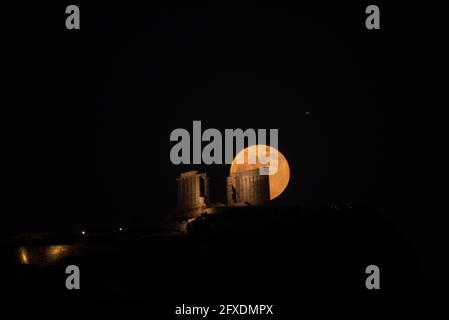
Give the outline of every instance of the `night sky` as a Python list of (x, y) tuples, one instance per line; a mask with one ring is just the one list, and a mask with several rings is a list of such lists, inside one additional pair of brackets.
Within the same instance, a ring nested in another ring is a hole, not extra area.
[(54, 230), (85, 224), (110, 224), (139, 214), (150, 225), (160, 222), (176, 205), (176, 176), (192, 168), (204, 171), (211, 177), (212, 201), (223, 201), (229, 165), (193, 166), (176, 166), (170, 163), (170, 134), (173, 129), (185, 128), (191, 132), (193, 120), (201, 120), (204, 128), (250, 128), (279, 128), (279, 149), (290, 162), (291, 178), (288, 188), (275, 202), (314, 208), (338, 204), (373, 208), (397, 226), (419, 251), (421, 261), (443, 282), (449, 280), (443, 271), (449, 268), (447, 256), (448, 126), (448, 95), (443, 64), (447, 58), (443, 50), (448, 37), (443, 32), (445, 10), (432, 4), (413, 5), (403, 1), (379, 5), (381, 12), (381, 30), (370, 31), (365, 28), (365, 8), (369, 3), (325, 3), (320, 1), (295, 7), (279, 4), (251, 4), (244, 7), (225, 6), (171, 7), (154, 4), (99, 4), (81, 3), (81, 30), (66, 30), (65, 1), (55, 5), (42, 4), (20, 7), (16, 29), (15, 96), (15, 188), (11, 209), (3, 214), (3, 224), (11, 232)]

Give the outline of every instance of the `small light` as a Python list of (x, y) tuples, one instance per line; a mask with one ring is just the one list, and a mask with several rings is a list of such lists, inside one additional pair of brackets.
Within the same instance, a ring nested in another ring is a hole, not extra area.
[(311, 112), (307, 111), (306, 110), (305, 115), (310, 115), (310, 113)]
[(81, 231), (82, 236), (83, 235), (86, 235), (86, 231), (82, 230), (84, 231)]
[(120, 226), (119, 231), (123, 231), (123, 228), (121, 227)]

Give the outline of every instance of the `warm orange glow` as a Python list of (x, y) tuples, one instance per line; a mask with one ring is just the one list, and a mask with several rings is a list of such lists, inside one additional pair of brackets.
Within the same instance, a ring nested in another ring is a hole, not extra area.
[(19, 250), (19, 259), (21, 264), (29, 264), (29, 261), (27, 249), (23, 247), (20, 247)]
[[(277, 198), (286, 188), (289, 182), (290, 176), (290, 171), (288, 163), (285, 157), (279, 151), (272, 147), (264, 145), (253, 145), (240, 151), (231, 164), (230, 172), (232, 173), (246, 171), (260, 168), (265, 166), (258, 160), (257, 153), (258, 148), (265, 148), (267, 156), (271, 154), (275, 156), (270, 158), (275, 162), (277, 157), (277, 172), (273, 174), (269, 175), (270, 200)], [(276, 163), (270, 161), (269, 166), (270, 171), (274, 167), (276, 167)]]
[(49, 246), (47, 250), (48, 250), (47, 252), (49, 256), (57, 257), (58, 256), (64, 251), (64, 246), (60, 245), (56, 245), (54, 246)]
[(66, 255), (69, 250), (70, 247), (67, 245), (53, 245), (46, 248), (46, 255), (49, 262), (54, 262), (62, 258)]

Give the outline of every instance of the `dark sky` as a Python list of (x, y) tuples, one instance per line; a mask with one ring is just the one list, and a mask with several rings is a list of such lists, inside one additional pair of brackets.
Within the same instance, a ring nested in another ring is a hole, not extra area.
[(201, 120), (204, 128), (278, 128), (280, 149), (290, 163), (292, 176), (289, 187), (277, 202), (316, 207), (337, 203), (375, 208), (400, 228), (422, 250), (424, 259), (434, 259), (438, 268), (448, 267), (441, 255), (446, 241), (448, 161), (447, 145), (448, 127), (448, 95), (443, 66), (447, 56), (442, 51), (448, 35), (443, 33), (444, 9), (430, 4), (415, 5), (402, 1), (379, 5), (381, 10), (381, 31), (368, 31), (365, 27), (365, 7), (370, 3), (312, 2), (295, 7), (276, 4), (265, 5), (253, 3), (247, 6), (173, 7), (125, 3), (81, 4), (81, 30), (71, 31), (65, 29), (65, 2), (54, 5), (36, 4), (19, 8), (16, 42), (16, 102), (15, 133), (16, 181), (13, 211), (2, 216), (11, 231), (59, 228), (82, 223), (108, 223), (141, 214), (150, 223), (158, 221), (175, 206), (175, 178), (179, 173), (193, 168), (205, 171), (211, 176), (214, 197), (223, 198), (228, 165), (175, 167), (169, 160), (171, 130), (180, 127), (191, 130), (193, 120)]

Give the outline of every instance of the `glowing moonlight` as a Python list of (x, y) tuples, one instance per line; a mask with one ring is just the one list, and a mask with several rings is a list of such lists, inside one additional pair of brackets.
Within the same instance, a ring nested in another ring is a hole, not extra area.
[[(279, 196), (287, 187), (290, 177), (290, 171), (288, 163), (285, 157), (276, 149), (272, 147), (264, 145), (253, 145), (240, 151), (231, 163), (230, 173), (234, 173), (239, 172), (256, 169), (263, 167), (263, 164), (260, 163), (257, 156), (257, 148), (266, 148), (267, 155), (273, 154), (274, 155), (278, 155), (270, 159), (277, 159), (277, 172), (273, 174), (269, 175), (270, 200), (272, 200)], [(276, 163), (270, 162), (269, 169), (276, 166)], [(252, 158), (252, 161), (248, 160)]]

